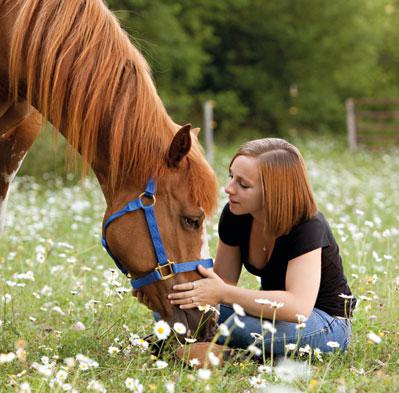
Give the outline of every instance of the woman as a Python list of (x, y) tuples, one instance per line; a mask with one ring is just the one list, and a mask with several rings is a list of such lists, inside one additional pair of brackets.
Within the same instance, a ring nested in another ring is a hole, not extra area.
[[(264, 349), (270, 353), (272, 338), (274, 355), (283, 355), (287, 349), (286, 345), (299, 343), (300, 347), (310, 346), (326, 352), (338, 347), (344, 351), (348, 344), (351, 332), (350, 316), (356, 302), (352, 295), (343, 272), (342, 262), (337, 244), (329, 226), (323, 215), (318, 211), (307, 176), (303, 159), (298, 149), (283, 139), (267, 138), (246, 142), (237, 152), (230, 164), (230, 180), (225, 189), (229, 200), (222, 213), (219, 224), (219, 243), (213, 272), (199, 266), (199, 271), (204, 278), (191, 283), (175, 285), (169, 297), (171, 303), (187, 309), (203, 304), (220, 305), (219, 323), (225, 323), (230, 327), (238, 322), (231, 317), (234, 313), (231, 305), (238, 304), (247, 312), (245, 316), (240, 317), (241, 322), (232, 331), (228, 344), (233, 347), (245, 348), (254, 343), (254, 338), (264, 335)], [(237, 287), (242, 266), (261, 279), (261, 290), (254, 290)], [(262, 330), (262, 324), (265, 319), (273, 320), (273, 313), (276, 319), (274, 337), (267, 328)], [(222, 344), (226, 337), (219, 339)], [(305, 324), (298, 325), (306, 319)]]

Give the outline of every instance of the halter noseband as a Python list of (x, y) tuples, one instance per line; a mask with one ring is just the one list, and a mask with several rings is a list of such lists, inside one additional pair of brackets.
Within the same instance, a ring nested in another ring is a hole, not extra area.
[[(160, 235), (153, 207), (156, 202), (155, 194), (156, 188), (156, 184), (151, 178), (148, 182), (145, 190), (138, 198), (131, 201), (123, 208), (109, 217), (106, 221), (104, 225), (102, 244), (121, 272), (129, 278), (131, 278), (130, 274), (123, 266), (116, 257), (113, 256), (108, 246), (106, 239), (106, 231), (109, 224), (118, 218), (126, 214), (140, 209), (144, 210), (146, 220), (153, 246), (157, 259), (157, 265), (154, 270), (143, 277), (136, 279), (131, 279), (131, 285), (134, 289), (138, 289), (149, 284), (174, 277), (177, 274), (196, 270), (199, 264), (207, 268), (213, 267), (213, 262), (211, 258), (181, 263), (176, 263), (167, 259), (164, 247)], [(143, 204), (143, 197), (153, 200), (151, 204)]]

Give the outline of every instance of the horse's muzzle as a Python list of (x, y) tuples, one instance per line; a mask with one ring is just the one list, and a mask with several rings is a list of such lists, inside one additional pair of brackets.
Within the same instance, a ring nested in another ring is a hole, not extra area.
[(216, 332), (217, 322), (217, 318), (218, 316), (216, 312), (211, 310), (206, 312), (195, 309), (186, 310), (184, 311), (176, 307), (175, 312), (172, 317), (173, 323), (180, 322), (184, 324), (187, 328), (187, 332), (185, 336), (189, 338), (194, 338), (201, 342), (206, 342), (211, 340), (214, 336)]

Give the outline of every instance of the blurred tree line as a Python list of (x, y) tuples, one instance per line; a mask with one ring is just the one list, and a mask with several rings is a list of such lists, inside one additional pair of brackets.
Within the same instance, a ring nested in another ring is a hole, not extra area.
[(345, 131), (345, 113), (344, 102), (347, 97), (372, 96), (397, 96), (399, 85), (399, 17), (399, 1), (367, 0), (167, 0), (106, 0), (109, 5), (151, 65), (158, 90), (172, 117), (179, 123), (190, 121), (197, 125), (201, 124), (203, 102), (207, 99), (215, 100), (216, 135), (223, 139), (229, 139), (238, 133), (254, 130), (276, 133), (298, 132), (305, 129), (319, 131), (326, 130)]

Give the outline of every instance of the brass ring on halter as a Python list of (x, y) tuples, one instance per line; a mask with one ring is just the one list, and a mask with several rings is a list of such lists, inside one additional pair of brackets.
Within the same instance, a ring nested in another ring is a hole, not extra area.
[[(154, 206), (156, 203), (156, 199), (155, 195), (146, 195), (146, 193), (144, 192), (139, 195), (138, 200), (139, 198), (143, 207), (146, 206), (144, 207)], [(147, 198), (152, 200), (151, 203), (147, 204), (144, 204), (143, 201), (144, 198)]]

